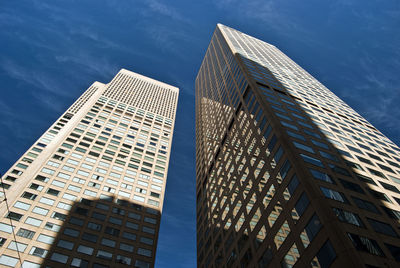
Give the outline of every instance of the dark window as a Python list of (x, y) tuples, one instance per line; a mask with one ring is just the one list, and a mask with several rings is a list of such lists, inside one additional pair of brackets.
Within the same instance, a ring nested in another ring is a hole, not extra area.
[(130, 240), (136, 240), (136, 235), (132, 233), (128, 232), (123, 232), (122, 237), (123, 237)]
[(83, 226), (84, 220), (74, 217), (71, 217), (69, 221), (69, 223), (80, 226)]
[(330, 164), (329, 167), (335, 172), (342, 175), (346, 176), (351, 177), (350, 173), (345, 169), (339, 166), (332, 164)]
[(75, 212), (80, 215), (87, 216), (88, 214), (88, 209), (87, 209), (80, 207), (76, 207)]
[(367, 190), (371, 193), (371, 195), (377, 199), (389, 202), (390, 203), (392, 203), (390, 199), (388, 198), (386, 194), (370, 189)]
[(7, 216), (7, 218), (17, 221), (18, 221), (24, 216), (21, 214), (13, 212), (9, 212)]
[(380, 184), (386, 189), (396, 193), (400, 193), (400, 192), (395, 186), (379, 181)]
[(381, 249), (376, 241), (368, 238), (367, 237), (359, 236), (354, 234), (348, 233), (348, 236), (357, 250), (380, 256), (384, 256), (384, 255)]
[(57, 219), (63, 221), (67, 218), (67, 215), (57, 212), (54, 212), (52, 216), (52, 218)]
[(322, 225), (317, 215), (315, 213), (308, 223), (305, 228), (307, 234), (310, 242), (312, 241), (319, 231), (321, 229)]
[(351, 182), (341, 179), (339, 179), (340, 183), (342, 184), (344, 188), (357, 192), (363, 194), (365, 194), (364, 190), (360, 187), (361, 186), (355, 183)]
[(375, 205), (370, 202), (356, 197), (352, 197), (353, 201), (356, 203), (357, 207), (358, 207), (365, 210), (379, 214), (381, 213), (378, 210)]
[(397, 233), (394, 230), (389, 224), (385, 223), (369, 218), (367, 218), (368, 221), (372, 227), (376, 232), (384, 234), (395, 237), (398, 237)]
[(82, 239), (88, 241), (95, 243), (97, 242), (98, 236), (96, 235), (84, 232), (82, 236)]
[(93, 211), (92, 218), (94, 218), (100, 220), (100, 221), (104, 221), (106, 219), (106, 215), (100, 213), (94, 212)]
[(306, 193), (303, 192), (303, 193), (297, 202), (295, 206), (297, 212), (299, 216), (300, 217), (304, 212), (308, 206), (309, 202), (309, 200), (306, 194)]
[(393, 219), (400, 220), (400, 212), (395, 210), (390, 209), (385, 206), (381, 206), (381, 207), (389, 217)]
[(355, 174), (356, 176), (360, 181), (368, 183), (373, 185), (377, 185), (374, 181), (374, 180), (366, 176), (359, 174)]
[(325, 197), (344, 203), (348, 203), (348, 201), (346, 197), (341, 193), (336, 191), (329, 188), (324, 187), (320, 186), (320, 188)]
[(273, 257), (273, 253), (271, 249), (272, 248), (267, 248), (264, 252), (260, 259), (258, 260), (258, 264), (259, 268), (261, 268), (268, 267), (268, 266), (271, 261)]
[(65, 228), (64, 232), (63, 233), (68, 236), (74, 237), (78, 237), (80, 232), (77, 230), (70, 228)]
[(364, 225), (363, 223), (357, 214), (337, 208), (333, 208), (333, 210), (338, 219), (343, 222), (352, 224), (360, 227), (364, 227)]
[[(335, 250), (334, 249), (329, 240), (327, 240), (323, 246), (321, 248), (316, 255), (317, 258), (320, 266), (322, 268), (326, 268), (330, 267), (331, 263), (335, 260), (336, 256)], [(319, 265), (314, 265), (317, 266)]]
[(373, 169), (368, 168), (369, 172), (374, 175), (382, 178), (387, 179), (384, 175), (384, 174), (380, 172)]
[(291, 182), (289, 183), (288, 187), (287, 187), (290, 193), (290, 194), (294, 195), (293, 194), (297, 188), (299, 184), (299, 182), (296, 175), (295, 174), (292, 178)]
[(88, 228), (93, 230), (100, 231), (102, 227), (102, 226), (103, 225), (92, 222), (88, 222), (87, 226)]
[(117, 229), (107, 226), (105, 229), (105, 233), (108, 234), (112, 235), (113, 236), (119, 236), (120, 231)]
[(47, 193), (54, 196), (59, 196), (57, 195), (61, 192), (60, 191), (50, 188), (49, 188), (46, 193)]
[(35, 200), (37, 196), (36, 194), (33, 194), (29, 192), (24, 192), (22, 195), (22, 197), (30, 200)]
[(324, 167), (321, 161), (318, 159), (308, 156), (309, 155), (300, 154), (304, 161), (306, 162), (320, 167)]
[(318, 171), (313, 169), (309, 169), (309, 170), (314, 178), (320, 180), (330, 183), (334, 183), (332, 179), (327, 173)]
[(400, 247), (388, 244), (385, 243), (385, 245), (389, 250), (392, 255), (396, 261), (400, 262)]
[(35, 234), (35, 232), (31, 231), (26, 229), (20, 228), (17, 233), (16, 235), (19, 236), (30, 239), (32, 239), (32, 238)]

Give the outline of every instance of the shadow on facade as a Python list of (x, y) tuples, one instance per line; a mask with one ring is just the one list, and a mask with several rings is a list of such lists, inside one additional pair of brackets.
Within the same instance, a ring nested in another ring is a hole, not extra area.
[(75, 202), (70, 209), (68, 215), (58, 213), (53, 216), (65, 222), (61, 227), (47, 222), (46, 227), (59, 231), (48, 252), (38, 248), (32, 254), (45, 257), (41, 267), (61, 267), (65, 266), (72, 267), (133, 267), (148, 268), (154, 265), (160, 218), (160, 211), (125, 200), (111, 198), (90, 200), (82, 198), (80, 202)]
[[(347, 267), (351, 265), (358, 267), (396, 267), (400, 258), (400, 247), (397, 230), (400, 213), (392, 209), (390, 205), (399, 200), (388, 196), (391, 192), (400, 193), (385, 173), (378, 170), (377, 165), (367, 163), (373, 159), (364, 152), (368, 152), (382, 159), (386, 153), (372, 144), (349, 137), (353, 141), (347, 142), (345, 138), (362, 132), (359, 119), (324, 108), (324, 112), (332, 118), (343, 118), (351, 127), (339, 128), (337, 122), (328, 123), (314, 119), (304, 111), (299, 98), (290, 95), (278, 81), (266, 82), (267, 77), (274, 77), (266, 68), (252, 61), (245, 62), (239, 59), (241, 65), (251, 64), (253, 68), (265, 72), (264, 80), (252, 80), (236, 107), (229, 107), (215, 99), (197, 95), (200, 115), (206, 109), (210, 115), (224, 109), (230, 121), (216, 125), (202, 117), (202, 131), (206, 133), (212, 129), (216, 134), (212, 136), (201, 133), (204, 144), (217, 144), (213, 149), (213, 158), (197, 185), (197, 246), (199, 267), (298, 267)], [(326, 125), (322, 131), (315, 121)], [(260, 88), (259, 93), (252, 91), (251, 86)], [(332, 139), (342, 145), (334, 148)], [(374, 133), (375, 129), (369, 126), (363, 126)], [(230, 91), (222, 86), (217, 91)], [(363, 150), (358, 152), (356, 142)], [(379, 185), (388, 190), (383, 193)], [(310, 100), (309, 105), (316, 106)]]

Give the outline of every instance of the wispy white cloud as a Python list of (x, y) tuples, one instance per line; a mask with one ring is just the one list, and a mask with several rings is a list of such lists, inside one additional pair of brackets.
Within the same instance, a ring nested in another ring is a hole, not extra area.
[(12, 25), (24, 23), (24, 21), (22, 17), (15, 12), (12, 11), (7, 9), (5, 9), (0, 12), (0, 25), (4, 25), (2, 26), (8, 25)]
[(67, 93), (60, 90), (63, 88), (60, 82), (55, 78), (35, 68), (30, 69), (11, 60), (7, 59), (0, 61), (0, 68), (9, 76), (13, 78), (23, 82), (29, 85), (34, 86), (35, 89), (43, 90), (57, 95), (66, 95)]
[(93, 55), (87, 54), (83, 51), (79, 52), (77, 50), (75, 54), (61, 55), (56, 55), (55, 57), (56, 61), (60, 64), (67, 63), (73, 63), (81, 67), (80, 69), (85, 72), (89, 72), (102, 75), (110, 76), (114, 75), (118, 72), (121, 67), (112, 62), (106, 57), (97, 57)]
[(178, 10), (174, 8), (169, 4), (167, 5), (156, 0), (147, 0), (144, 2), (150, 10), (151, 12), (159, 14), (168, 17), (173, 20), (184, 22), (188, 23), (190, 20), (179, 12)]
[(294, 33), (301, 34), (304, 38), (298, 42), (305, 40), (311, 40), (311, 38), (307, 38), (310, 33), (308, 30), (300, 25), (295, 17), (289, 14), (280, 0), (250, 0), (246, 1), (234, 0), (216, 0), (214, 3), (216, 7), (222, 10), (232, 17), (238, 17), (255, 22), (263, 23), (263, 27), (277, 31), (280, 35), (290, 36)]

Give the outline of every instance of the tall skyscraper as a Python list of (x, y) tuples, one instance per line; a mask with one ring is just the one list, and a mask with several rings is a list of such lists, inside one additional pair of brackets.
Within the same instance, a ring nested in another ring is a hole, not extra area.
[(2, 185), (7, 197), (0, 205), (1, 214), (0, 227), (0, 265), (15, 267), (48, 267), (153, 267), (154, 263), (170, 153), (179, 89), (166, 84), (123, 69), (108, 84), (94, 82), (78, 99), (33, 145), (10, 169), (3, 177)]
[(400, 149), (362, 117), (274, 46), (218, 23), (196, 79), (196, 162), (197, 184), (197, 235), (198, 267), (399, 267), (400, 255), (399, 225), (400, 217)]

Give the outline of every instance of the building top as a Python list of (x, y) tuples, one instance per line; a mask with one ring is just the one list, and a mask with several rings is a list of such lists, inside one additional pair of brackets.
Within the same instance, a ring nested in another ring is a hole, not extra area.
[(177, 93), (179, 93), (179, 88), (176, 87), (165, 83), (151, 78), (145, 76), (122, 68), (118, 73), (117, 75), (120, 74), (124, 74), (128, 75), (132, 77), (138, 78), (140, 79), (156, 85), (170, 89)]

